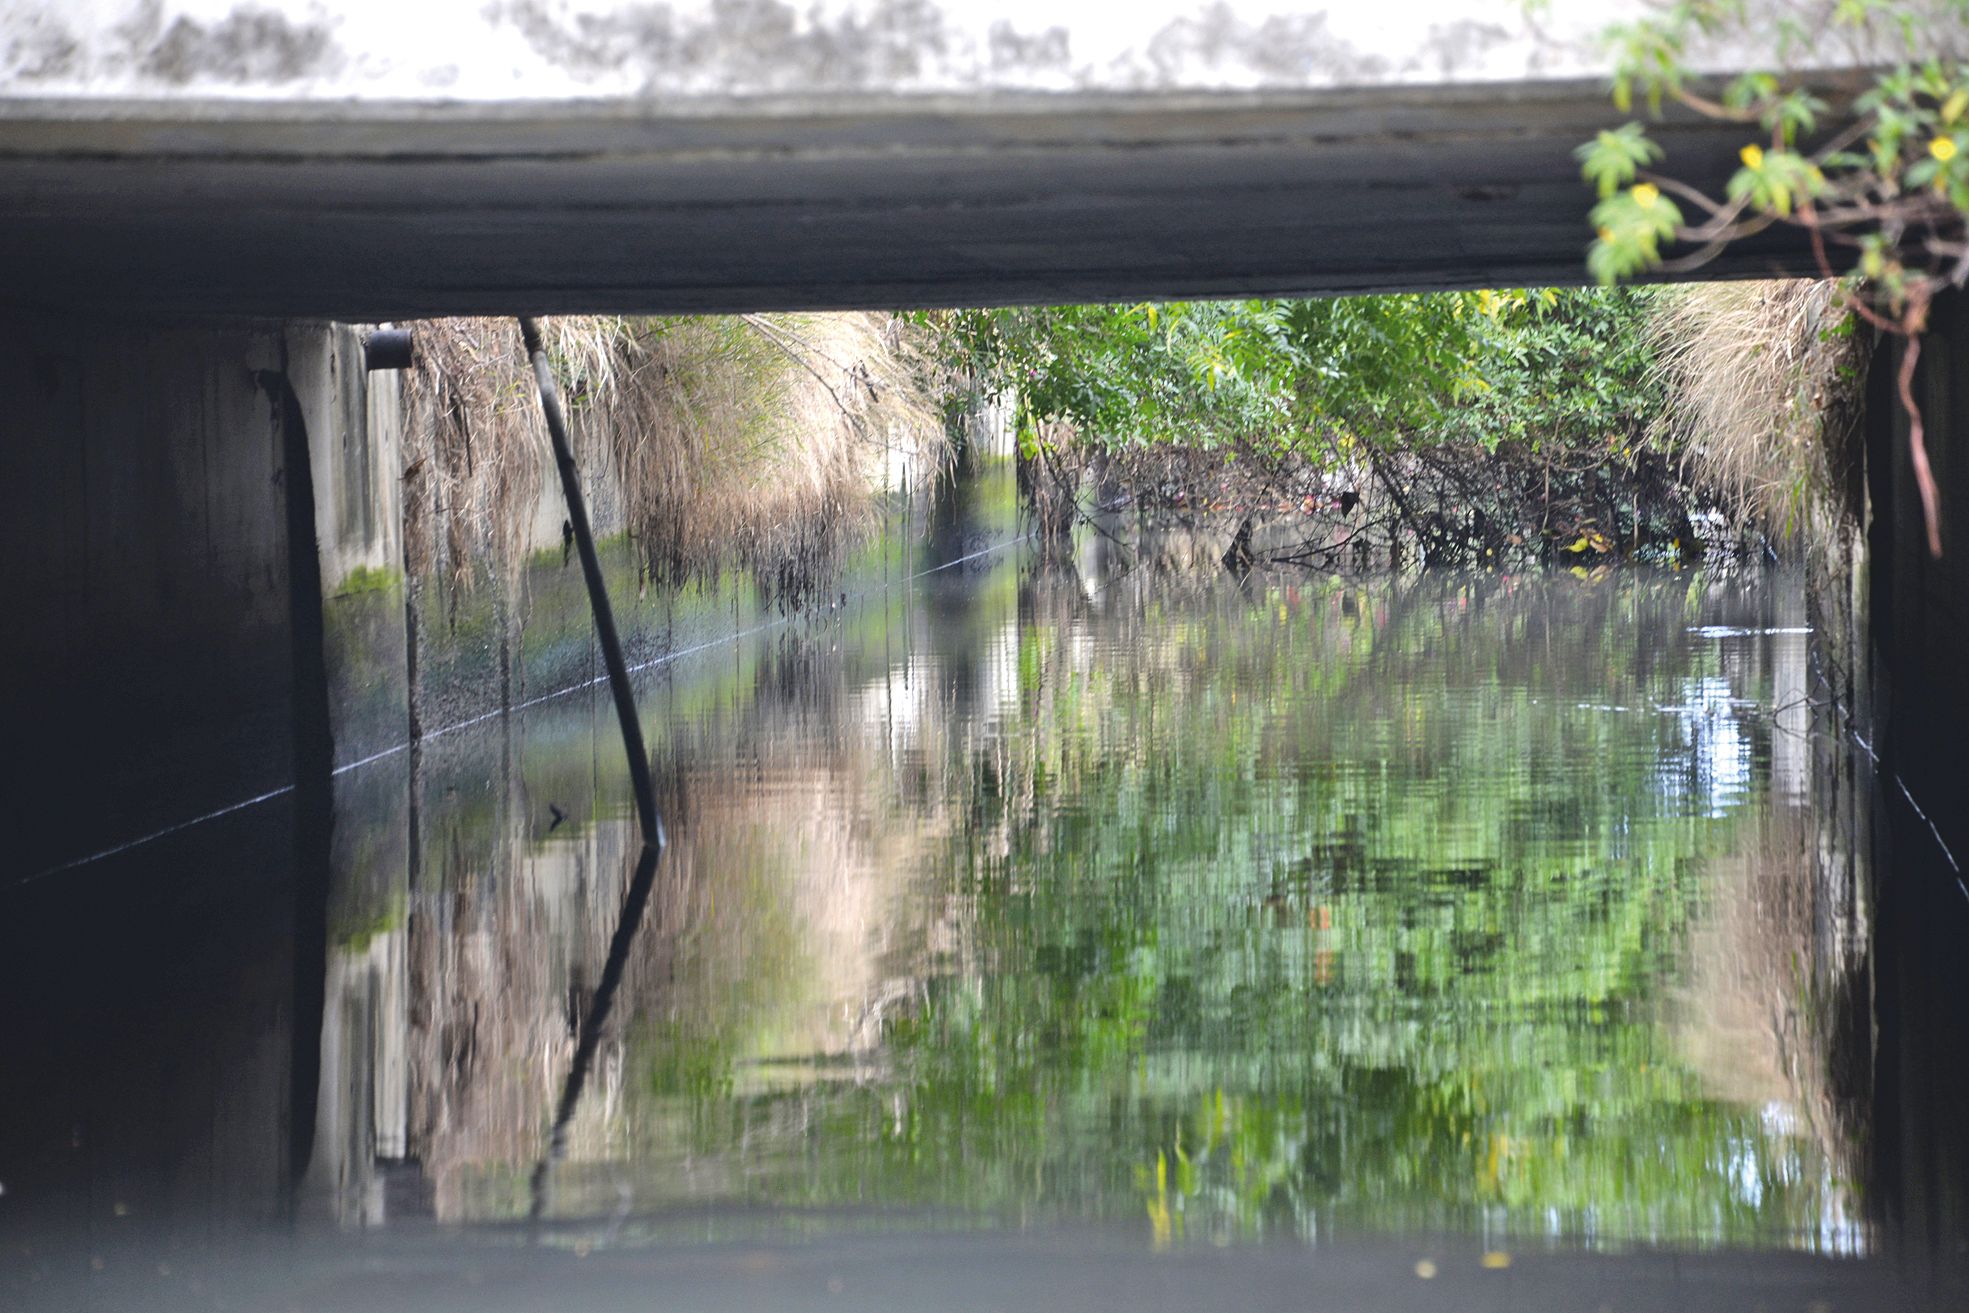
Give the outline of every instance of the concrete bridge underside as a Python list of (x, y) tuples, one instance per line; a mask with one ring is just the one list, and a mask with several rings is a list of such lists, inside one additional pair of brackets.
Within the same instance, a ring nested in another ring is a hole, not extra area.
[[(794, 307), (925, 306), (1549, 284), (1581, 281), (1591, 199), (1571, 152), (1583, 138), (1619, 120), (1596, 81), (1299, 91), (703, 101), (664, 114), (634, 102), (472, 104), (9, 100), (0, 107), (0, 299), (18, 310), (94, 310), (379, 320), (468, 313), (722, 311)], [(1734, 167), (1745, 129), (1683, 118), (1658, 129), (1674, 174), (1716, 188)], [(1802, 246), (1780, 233), (1734, 250), (1713, 277), (1810, 271)]]

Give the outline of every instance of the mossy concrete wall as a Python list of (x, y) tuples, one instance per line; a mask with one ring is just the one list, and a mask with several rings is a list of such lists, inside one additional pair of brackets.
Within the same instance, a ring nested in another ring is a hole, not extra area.
[(335, 763), (343, 767), (403, 744), (408, 732), (408, 690), (401, 482), (402, 469), (399, 391), (388, 374), (371, 377), (364, 367), (362, 331), (348, 325), (302, 324), (287, 328), (288, 369), (306, 416), (312, 470), (317, 546), (321, 568), (323, 629)]

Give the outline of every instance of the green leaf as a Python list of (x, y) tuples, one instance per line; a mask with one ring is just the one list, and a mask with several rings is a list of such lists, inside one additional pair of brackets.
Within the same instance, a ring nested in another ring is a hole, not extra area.
[(1809, 133), (1815, 129), (1818, 115), (1827, 109), (1826, 103), (1804, 91), (1796, 91), (1776, 100), (1762, 116), (1763, 126), (1778, 133), (1786, 145), (1794, 142), (1800, 132)]
[(1794, 151), (1784, 150), (1763, 151), (1747, 147), (1743, 153), (1745, 165), (1731, 178), (1726, 194), (1734, 201), (1747, 200), (1756, 209), (1781, 217), (1789, 217), (1799, 201), (1812, 199), (1823, 192), (1826, 180), (1817, 166)]
[(1600, 131), (1593, 140), (1577, 148), (1574, 155), (1580, 160), (1582, 178), (1593, 184), (1602, 199), (1612, 196), (1618, 189), (1634, 181), (1641, 167), (1661, 159), (1664, 153), (1659, 145), (1647, 137), (1644, 126), (1637, 122), (1630, 122), (1617, 129)]
[(1745, 72), (1732, 81), (1724, 92), (1723, 103), (1730, 108), (1740, 110), (1752, 109), (1777, 96), (1780, 90), (1779, 82), (1775, 75), (1763, 71)]

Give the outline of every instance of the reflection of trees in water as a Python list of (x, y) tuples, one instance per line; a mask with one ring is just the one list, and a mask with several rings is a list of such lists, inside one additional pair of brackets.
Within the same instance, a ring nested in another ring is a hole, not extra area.
[[(902, 887), (939, 824), (944, 788), (918, 771), (905, 789), (875, 724), (855, 730), (871, 695), (850, 680), (832, 643), (772, 641), (746, 665), (672, 692), (675, 713), (655, 753), (671, 839), (592, 1083), (574, 1122), (558, 1194), (563, 1208), (616, 1204), (615, 1163), (661, 1151), (687, 1129), (653, 1093), (706, 1095), (790, 1079), (785, 1072), (868, 1065), (885, 1017), (914, 992), (928, 955), (950, 941), (949, 927), (928, 925)], [(441, 1218), (510, 1216), (524, 1210), (526, 1186), (618, 915), (636, 846), (632, 824), (607, 814), (620, 805), (614, 744), (573, 716), (514, 737), (512, 763), (475, 750), (425, 767), (419, 889), (407, 902), (355, 873), (367, 899), (399, 913), (336, 952), (340, 1059), (331, 1078), (356, 1116), (341, 1132), (351, 1161), (340, 1166), (345, 1217), (379, 1219), (378, 1184), (359, 1169), (370, 1156), (414, 1161), (426, 1200)], [(671, 1182), (683, 1194), (721, 1190), (727, 1177), (714, 1162)], [(577, 822), (548, 835), (543, 815), (549, 800)]]
[[(766, 643), (723, 675), (663, 693), (657, 754), (673, 839), (595, 1085), (574, 1126), (560, 1206), (577, 1214), (690, 1199), (908, 1202), (1138, 1219), (1171, 1236), (1422, 1222), (1690, 1240), (1817, 1232), (1842, 1207), (1857, 1120), (1839, 1047), (1860, 933), (1837, 887), (1805, 883), (1815, 848), (1771, 806), (1769, 721), (1719, 703), (1755, 767), (1728, 797), (1676, 784), (1715, 727), (1672, 710), (1706, 680), (1759, 699), (1788, 682), (1765, 644), (1700, 639), (1694, 625), (1767, 623), (1746, 596), (1686, 579), (1444, 579), (1351, 583), (1255, 577), (1242, 588), (1135, 573), (1094, 584), (1047, 572), (966, 612), (962, 592), (814, 640)], [(445, 1217), (515, 1216), (621, 896), (633, 845), (619, 821), (542, 838), (542, 797), (587, 817), (612, 746), (547, 725), (520, 746), (526, 793), (463, 802), (438, 790), (409, 931), (409, 1136)]]
[[(1771, 671), (1686, 632), (1730, 612), (1697, 584), (1486, 580), (1193, 591), (1125, 579), (1094, 596), (1039, 580), (1021, 598), (1018, 707), (970, 762), (971, 823), (947, 879), (970, 898), (973, 970), (933, 981), (924, 1004), (889, 1026), (894, 1082), (833, 1099), (823, 1139), (843, 1147), (833, 1173), (779, 1182), (804, 1197), (905, 1199), (1150, 1217), (1156, 1227), (1302, 1228), (1316, 1215), (1343, 1223), (1494, 1221), (1588, 1235), (1718, 1240), (1774, 1231), (1812, 1236), (1847, 1172), (1826, 1136), (1804, 1135), (1711, 1087), (1657, 1024), (1707, 887), (1707, 863), (1743, 842), (1735, 817), (1765, 804), (1755, 788), (1718, 816), (1711, 795), (1664, 788), (1663, 767), (1700, 752), (1705, 727), (1672, 710), (1691, 684), (1728, 677), (1741, 695), (1769, 696)], [(1766, 732), (1753, 718), (1734, 727), (1755, 745)]]
[(1852, 868), (1837, 849), (1822, 855), (1819, 844), (1831, 836), (1798, 806), (1776, 806), (1758, 814), (1734, 853), (1711, 862), (1708, 899), (1690, 941), (1691, 970), (1673, 1012), (1679, 1052), (1717, 1098), (1754, 1109), (1814, 1147), (1817, 1161), (1801, 1164), (1824, 1173), (1818, 1239), (1829, 1248), (1847, 1249), (1861, 1242), (1861, 1223), (1846, 1192), (1862, 1178), (1867, 1092), (1870, 1084), (1865, 910)]
[[(897, 934), (871, 841), (858, 824), (851, 792), (826, 763), (754, 762), (731, 772), (696, 769), (665, 798), (672, 843), (619, 995), (620, 1027), (602, 1051), (593, 1088), (574, 1120), (559, 1190), (562, 1206), (580, 1210), (598, 1192), (614, 1203), (606, 1163), (644, 1152), (676, 1129), (635, 1102), (639, 1091), (705, 1096), (732, 1092), (744, 1066), (866, 1050), (873, 1034), (863, 1015), (892, 989), (884, 967)], [(440, 1217), (499, 1216), (521, 1208), (525, 1172), (543, 1144), (547, 1120), (620, 903), (631, 840), (627, 825), (610, 822), (588, 844), (538, 849), (520, 857), (517, 878), (498, 890), (450, 895), (470, 908), (450, 918), (451, 932), (413, 938), (413, 1026), (426, 1048), (413, 1062), (411, 1149), (435, 1184)]]

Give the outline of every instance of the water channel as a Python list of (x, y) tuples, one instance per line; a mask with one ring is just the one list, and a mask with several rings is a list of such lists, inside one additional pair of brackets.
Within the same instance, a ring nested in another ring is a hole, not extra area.
[[(311, 909), (278, 800), (6, 894), (4, 1076), (0, 1076), (0, 1293), (9, 1307), (801, 1307), (1186, 1306), (1221, 1290), (1254, 1307), (1752, 1307), (1960, 1307), (1958, 1136), (1926, 1143), (1958, 1108), (1962, 995), (1882, 1019), (1899, 979), (1965, 936), (1969, 905), (1909, 838), (1893, 849), (1925, 894), (1880, 905), (1881, 826), (1914, 832), (1870, 770), (1864, 737), (1826, 697), (1826, 655), (1800, 580), (1781, 570), (1326, 577), (1047, 564), (1017, 542), (673, 661), (643, 675), (640, 696), (671, 842), (625, 933), (635, 823), (604, 689), (591, 688), (432, 741), (342, 777), (324, 909)], [(558, 1159), (541, 1170), (560, 1096), (614, 952), (619, 979)], [(554, 1292), (582, 1272), (605, 1274), (586, 1301)]]

